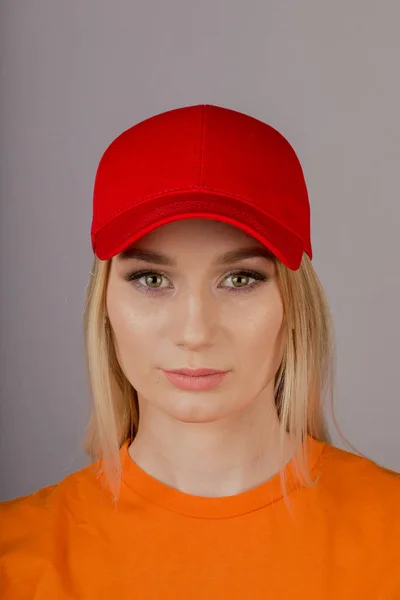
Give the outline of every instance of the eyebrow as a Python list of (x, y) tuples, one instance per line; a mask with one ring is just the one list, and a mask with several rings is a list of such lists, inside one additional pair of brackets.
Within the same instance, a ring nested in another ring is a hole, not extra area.
[[(247, 247), (229, 251), (222, 254), (218, 254), (214, 259), (213, 264), (218, 265), (223, 265), (235, 263), (245, 259), (260, 257), (272, 262), (275, 257), (271, 251), (265, 247)], [(136, 248), (134, 247), (130, 247), (122, 251), (117, 257), (122, 261), (133, 259), (166, 266), (176, 267), (177, 264), (175, 260), (163, 254), (154, 251)]]

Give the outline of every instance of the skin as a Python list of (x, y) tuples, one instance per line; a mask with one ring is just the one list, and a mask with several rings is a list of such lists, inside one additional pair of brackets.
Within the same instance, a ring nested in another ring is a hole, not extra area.
[[(284, 347), (284, 310), (273, 263), (262, 257), (247, 258), (231, 264), (216, 266), (212, 262), (217, 254), (249, 246), (264, 247), (261, 243), (239, 229), (224, 223), (196, 218), (170, 223), (151, 232), (133, 244), (134, 248), (158, 251), (176, 260), (176, 268), (116, 255), (112, 260), (107, 291), (107, 309), (119, 362), (124, 373), (138, 393), (140, 416), (138, 432), (129, 449), (130, 456), (142, 469), (160, 481), (185, 493), (210, 497), (230, 496), (251, 489), (267, 480), (293, 457), (294, 448), (286, 435), (281, 463), (278, 456), (279, 424), (273, 397), (274, 376), (280, 364)], [(183, 391), (169, 382), (161, 369), (185, 368), (204, 367), (231, 371), (217, 387), (204, 391)], [(252, 270), (267, 276), (268, 280), (258, 282), (246, 275), (236, 278), (237, 272), (244, 269)], [(133, 271), (150, 270), (137, 281), (127, 281), (125, 277)], [(153, 271), (166, 273), (158, 276)]]

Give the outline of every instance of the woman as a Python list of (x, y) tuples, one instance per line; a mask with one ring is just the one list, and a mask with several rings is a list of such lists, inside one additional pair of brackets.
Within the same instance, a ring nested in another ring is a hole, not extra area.
[(311, 263), (310, 210), (303, 170), (289, 142), (274, 128), (248, 115), (208, 104), (174, 109), (140, 122), (117, 137), (105, 151), (97, 170), (93, 203), (92, 242), (95, 258), (88, 289), (84, 320), (87, 361), (93, 399), (93, 412), (87, 436), (87, 450), (94, 460), (91, 466), (72, 474), (59, 483), (1, 505), (1, 598), (63, 599), (68, 598), (201, 599), (329, 598), (400, 599), (400, 477), (364, 457), (334, 447), (329, 440), (322, 402), (331, 396), (334, 353), (331, 322), (325, 294)]

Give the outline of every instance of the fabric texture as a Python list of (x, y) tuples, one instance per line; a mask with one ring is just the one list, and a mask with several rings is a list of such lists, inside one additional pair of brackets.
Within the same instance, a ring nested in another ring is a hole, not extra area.
[(130, 457), (127, 441), (121, 449), (123, 479), (119, 503), (114, 506), (107, 491), (102, 486), (97, 463), (70, 475), (57, 484), (42, 489), (30, 495), (0, 504), (0, 599), (60, 600), (71, 598), (86, 600), (116, 599), (255, 600), (279, 598), (391, 600), (400, 599), (400, 474), (388, 470), (367, 459), (308, 437), (311, 476), (318, 479), (314, 488), (303, 487), (294, 477), (288, 480), (288, 498), (283, 499), (279, 473), (259, 486), (234, 496), (215, 498), (193, 496), (172, 488), (143, 471)]

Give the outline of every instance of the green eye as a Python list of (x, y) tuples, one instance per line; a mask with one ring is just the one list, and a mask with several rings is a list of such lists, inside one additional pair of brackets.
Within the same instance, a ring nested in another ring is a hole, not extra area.
[[(233, 281), (238, 281), (239, 285), (227, 286), (220, 286), (230, 292), (247, 292), (252, 290), (257, 286), (264, 282), (268, 281), (271, 278), (267, 275), (255, 271), (241, 270), (226, 275), (224, 281), (230, 278)], [(160, 271), (137, 271), (128, 274), (124, 277), (128, 282), (133, 282), (136, 288), (147, 293), (159, 293), (159, 291), (171, 289), (170, 287), (162, 287), (162, 285), (157, 285), (157, 278), (161, 279), (163, 278), (168, 279), (167, 274)], [(254, 279), (256, 283), (248, 284), (248, 279)], [(140, 283), (139, 279), (144, 279), (145, 283)]]

